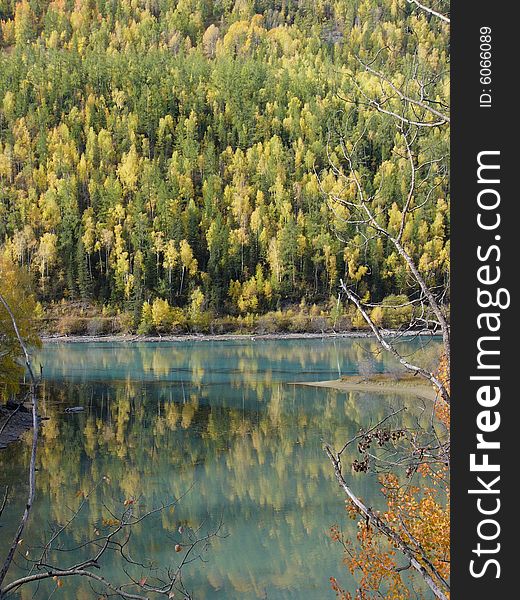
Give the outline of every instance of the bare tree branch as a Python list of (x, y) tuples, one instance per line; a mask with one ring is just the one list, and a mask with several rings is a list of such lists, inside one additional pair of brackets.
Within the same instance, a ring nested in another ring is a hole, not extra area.
[(405, 359), (396, 349), (393, 344), (389, 342), (383, 335), (380, 329), (373, 321), (356, 294), (349, 289), (341, 279), (341, 286), (344, 292), (347, 296), (355, 305), (373, 332), (376, 338), (383, 348), (391, 353), (399, 362), (402, 365), (411, 372), (419, 374), (430, 381), (438, 390), (444, 401), (448, 404), (450, 403), (450, 394), (444, 385), (434, 374), (420, 366), (412, 363)]
[(9, 305), (1, 293), (0, 295), (0, 301), (6, 310), (10, 318), (21, 348), (24, 354), (25, 362), (29, 372), (31, 380), (30, 392), (32, 409), (32, 421), (33, 431), (29, 472), (29, 490), (25, 508), (13, 540), (0, 570), (0, 599), (3, 595), (2, 584), (13, 560), (15, 552), (22, 537), (23, 532), (27, 524), (34, 501), (35, 495), (35, 484), (36, 462), (37, 449), (39, 430), (39, 421), (37, 397), (36, 389), (37, 381), (32, 370), (29, 353), (18, 328), (14, 315)]
[[(404, 228), (404, 221), (409, 210), (413, 194), (413, 188), (410, 187), (403, 209), (399, 232), (396, 236), (380, 223), (371, 206), (372, 201), (377, 197), (378, 191), (368, 198), (354, 164), (353, 153), (359, 138), (353, 146), (353, 150), (349, 151), (344, 143), (342, 143), (343, 154), (349, 168), (349, 177), (356, 187), (358, 199), (348, 200), (333, 195), (333, 200), (342, 204), (354, 211), (354, 215), (363, 215), (359, 217), (349, 218), (348, 222), (358, 226), (363, 225), (372, 229), (379, 235), (390, 241), (404, 261), (412, 276), (414, 281), (419, 287), (424, 298), (439, 323), (442, 335), (444, 349), (449, 369), (450, 363), (450, 327), (441, 307), (431, 289), (420, 272), (411, 256), (404, 246), (401, 239)], [(406, 368), (418, 372), (434, 383), (439, 390), (444, 400), (449, 403), (449, 394), (445, 388), (431, 373), (427, 373), (414, 365), (408, 366), (386, 340), (383, 347), (391, 351)], [(411, 179), (415, 188), (416, 180), (416, 171), (408, 139), (406, 135), (404, 137), (411, 169)], [(341, 286), (348, 297), (359, 309), (361, 304), (358, 298), (342, 281)], [(380, 342), (382, 341), (382, 336), (366, 312), (365, 310), (363, 316)]]
[(5, 493), (4, 491), (4, 496), (2, 502), (0, 506), (0, 517), (1, 517), (6, 506), (9, 495), (9, 486), (6, 486)]
[(408, 3), (416, 5), (419, 9), (428, 13), (438, 18), (447, 23), (450, 23), (450, 18), (422, 4), (417, 0), (407, 0)]
[(419, 572), (430, 589), (439, 600), (448, 600), (449, 587), (445, 585), (445, 591), (435, 582), (434, 577), (438, 580), (443, 580), (441, 575), (437, 571), (433, 565), (427, 567), (419, 562), (414, 551), (403, 539), (400, 535), (396, 532), (372, 509), (366, 506), (353, 492), (342, 475), (341, 464), (338, 456), (334, 454), (331, 448), (327, 444), (326, 449), (327, 454), (333, 465), (335, 476), (340, 486), (359, 511), (364, 515), (368, 523), (373, 526), (379, 531), (407, 557), (413, 568)]
[[(71, 577), (83, 577), (104, 589), (103, 596), (116, 596), (129, 600), (148, 600), (152, 595), (173, 598), (176, 590), (182, 593), (185, 598), (192, 598), (182, 582), (182, 567), (196, 560), (203, 560), (202, 553), (214, 537), (220, 537), (221, 521), (216, 530), (202, 536), (198, 535), (202, 525), (197, 530), (188, 532), (187, 539), (179, 541), (176, 545), (176, 553), (184, 552), (179, 564), (168, 568), (162, 577), (144, 578), (137, 580), (124, 570), (128, 580), (119, 586), (94, 571), (100, 568), (101, 559), (109, 552), (117, 552), (127, 564), (141, 567), (152, 571), (157, 570), (150, 564), (133, 560), (126, 549), (130, 541), (132, 528), (146, 519), (176, 504), (180, 499), (175, 499), (137, 515), (135, 511), (135, 500), (125, 501), (122, 514), (116, 517), (114, 512), (105, 507), (113, 518), (112, 529), (104, 535), (99, 535), (84, 542), (75, 548), (67, 549), (54, 546), (60, 536), (71, 527), (100, 482), (84, 495), (77, 509), (72, 511), (71, 517), (62, 525), (58, 525), (51, 534), (49, 539), (40, 549), (39, 557), (35, 560), (29, 559), (27, 553), (24, 560), (32, 565), (27, 574), (3, 585), (5, 579), (12, 565), (35, 500), (35, 486), (36, 464), (39, 424), (37, 389), (38, 382), (33, 372), (28, 350), (17, 325), (13, 312), (4, 297), (0, 293), (0, 301), (9, 315), (25, 359), (25, 363), (31, 378), (30, 392), (33, 420), (33, 433), (29, 471), (29, 490), (25, 508), (14, 537), (0, 571), (0, 599), (28, 584), (50, 579), (57, 579)], [(67, 553), (89, 547), (93, 548), (91, 556), (67, 567), (57, 564), (51, 564), (51, 552)], [(0, 505), (0, 517), (9, 498), (7, 489)]]
[(443, 113), (426, 103), (421, 99), (413, 98), (405, 94), (394, 85), (390, 79), (380, 72), (374, 69), (368, 64), (363, 61), (358, 57), (356, 57), (359, 62), (365, 70), (375, 76), (383, 82), (387, 84), (402, 102), (417, 106), (430, 113), (439, 119), (439, 121), (431, 123), (421, 122), (416, 122), (406, 119), (402, 116), (384, 109), (383, 105), (371, 99), (371, 103), (378, 108), (381, 112), (385, 112), (401, 120), (410, 124), (425, 126), (440, 126), (445, 123), (449, 123), (450, 119), (449, 115)]

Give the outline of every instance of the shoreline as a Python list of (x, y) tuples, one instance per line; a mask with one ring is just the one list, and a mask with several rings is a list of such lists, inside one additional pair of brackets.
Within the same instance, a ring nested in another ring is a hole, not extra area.
[[(375, 339), (374, 333), (367, 331), (348, 331), (350, 332), (332, 333), (323, 332), (319, 333), (275, 333), (257, 334), (253, 333), (235, 334), (170, 334), (161, 336), (157, 335), (122, 334), (104, 335), (41, 335), (42, 344), (63, 343), (137, 343), (148, 342), (159, 343), (197, 341), (238, 341), (308, 339)], [(409, 332), (409, 336), (436, 337), (432, 332)], [(384, 337), (394, 337), (403, 333), (395, 330), (383, 330)]]
[(384, 373), (363, 378), (358, 375), (345, 376), (340, 379), (315, 382), (298, 382), (294, 385), (302, 385), (314, 387), (328, 388), (343, 391), (374, 392), (388, 394), (392, 393), (414, 395), (434, 402), (436, 398), (436, 391), (425, 381), (416, 379), (406, 373), (398, 376), (397, 378)]

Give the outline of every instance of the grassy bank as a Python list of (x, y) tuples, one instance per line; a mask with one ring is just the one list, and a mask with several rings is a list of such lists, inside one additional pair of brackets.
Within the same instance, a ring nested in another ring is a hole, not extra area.
[[(109, 336), (136, 335), (156, 337), (190, 335), (234, 335), (313, 334), (363, 333), (370, 331), (367, 325), (353, 307), (347, 307), (337, 303), (288, 305), (280, 309), (263, 314), (251, 313), (231, 315), (218, 315), (208, 310), (186, 310), (172, 306), (162, 299), (151, 303), (145, 303), (139, 311), (126, 311), (113, 307), (81, 302), (71, 302), (63, 301), (39, 307), (39, 329), (42, 337), (61, 336), (88, 336), (92, 337)], [(397, 329), (409, 322), (410, 313), (388, 308), (375, 315), (377, 324), (388, 329)]]

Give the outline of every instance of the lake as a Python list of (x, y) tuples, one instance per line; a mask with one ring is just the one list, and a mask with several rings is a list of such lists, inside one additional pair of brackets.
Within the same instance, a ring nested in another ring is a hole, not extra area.
[[(24, 539), (42, 542), (54, 524), (65, 522), (81, 501), (83, 493), (95, 488), (71, 530), (63, 534), (63, 549), (76, 547), (104, 527), (103, 521), (130, 499), (144, 511), (183, 495), (173, 511), (168, 509), (135, 527), (130, 547), (133, 560), (152, 560), (154, 565), (175, 565), (181, 557), (174, 552), (174, 544), (200, 525), (203, 533), (211, 532), (222, 521), (221, 537), (213, 539), (203, 561), (196, 561), (185, 567), (183, 581), (195, 599), (222, 599), (323, 600), (334, 597), (328, 578), (335, 575), (346, 587), (354, 585), (342, 563), (341, 549), (327, 535), (332, 524), (339, 523), (355, 535), (355, 521), (349, 521), (323, 445), (325, 441), (339, 447), (362, 428), (375, 423), (400, 402), (416, 408), (419, 400), (393, 394), (362, 393), (293, 385), (297, 382), (330, 380), (365, 369), (380, 372), (396, 369), (396, 364), (385, 355), (371, 356), (379, 347), (370, 339), (312, 339), (264, 340), (247, 338), (243, 341), (198, 341), (167, 343), (90, 343), (48, 344), (34, 358), (35, 367), (42, 365), (41, 412), (50, 419), (43, 424), (38, 458), (37, 499)], [(25, 501), (29, 445), (26, 439), (0, 452), (0, 486), (10, 485), (14, 501), (7, 507), (0, 533), (0, 550), (3, 555)], [(69, 579), (55, 593), (55, 598), (99, 598), (87, 582)], [(371, 506), (378, 506), (376, 481), (368, 475), (352, 475), (353, 487)], [(436, 341), (418, 339), (403, 343), (402, 352), (409, 353), (423, 345), (427, 360), (434, 361), (439, 347)], [(47, 599), (55, 587), (51, 581), (20, 593), (19, 598)], [(119, 582), (121, 562), (113, 558), (102, 563), (104, 574)], [(72, 555), (62, 552), (60, 560), (71, 563), (82, 554), (79, 549)], [(137, 580), (145, 574), (141, 566), (130, 569)], [(84, 412), (69, 414), (66, 407), (83, 406)], [(414, 409), (404, 413), (403, 419), (411, 419)], [(17, 562), (24, 562), (25, 546)]]

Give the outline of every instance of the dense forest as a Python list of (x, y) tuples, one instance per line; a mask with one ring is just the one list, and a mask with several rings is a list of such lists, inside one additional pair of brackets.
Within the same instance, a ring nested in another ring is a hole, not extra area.
[[(50, 597), (72, 579), (63, 597), (191, 596), (183, 586), (181, 569), (194, 561), (202, 521), (222, 520), (212, 533), (200, 535), (217, 566), (202, 581), (206, 595), (253, 592), (257, 597), (320, 597), (322, 584), (340, 599), (433, 597), (449, 600), (450, 553), (450, 382), (449, 1), (431, 0), (431, 7), (409, 0), (0, 0), (0, 431), (8, 447), (0, 468), (7, 486), (0, 508), (11, 544), (0, 570), (0, 597), (21, 591), (23, 599), (41, 594), (40, 581), (48, 580)], [(318, 342), (241, 339), (231, 343), (149, 343), (155, 334), (315, 332)], [(313, 581), (306, 566), (330, 554), (336, 542), (349, 574)], [(133, 334), (119, 344), (57, 344), (52, 352), (44, 335)], [(335, 478), (349, 518), (332, 524), (325, 542), (323, 523), (333, 515), (326, 487)], [(331, 340), (323, 345), (322, 334), (360, 328), (371, 330), (373, 340)], [(434, 401), (429, 410), (423, 391), (399, 386), (403, 369), (423, 380)], [(349, 380), (313, 382), (311, 378), (354, 376), (361, 389), (345, 387)], [(126, 546), (135, 532), (137, 555)], [(424, 332), (441, 334), (439, 340), (422, 338)], [(29, 471), (28, 494), (20, 474)]]
[[(42, 307), (61, 301), (83, 301), (127, 312), (135, 327), (164, 321), (168, 326), (187, 317), (260, 314), (298, 304), (331, 306), (342, 276), (356, 283), (362, 295), (378, 301), (392, 295), (410, 293), (408, 277), (391, 244), (377, 236), (362, 245), (356, 224), (340, 219), (329, 198), (353, 193), (342, 186), (341, 173), (345, 169), (340, 142), (362, 135), (359, 172), (367, 188), (380, 190), (374, 201), (388, 207), (378, 213), (390, 230), (400, 217), (398, 198), (406, 194), (410, 176), (395, 119), (364, 101), (381, 93), (381, 80), (362, 66), (384, 50), (383, 66), (391, 84), (400, 86), (420, 69), (430, 102), (442, 106), (449, 95), (448, 27), (402, 0), (77, 0), (0, 0), (0, 246), (3, 259), (30, 271)], [(449, 194), (447, 176), (449, 128), (418, 127), (413, 142), (418, 162), (428, 164), (431, 187), (417, 187), (402, 241), (431, 286), (446, 286), (449, 266)]]

